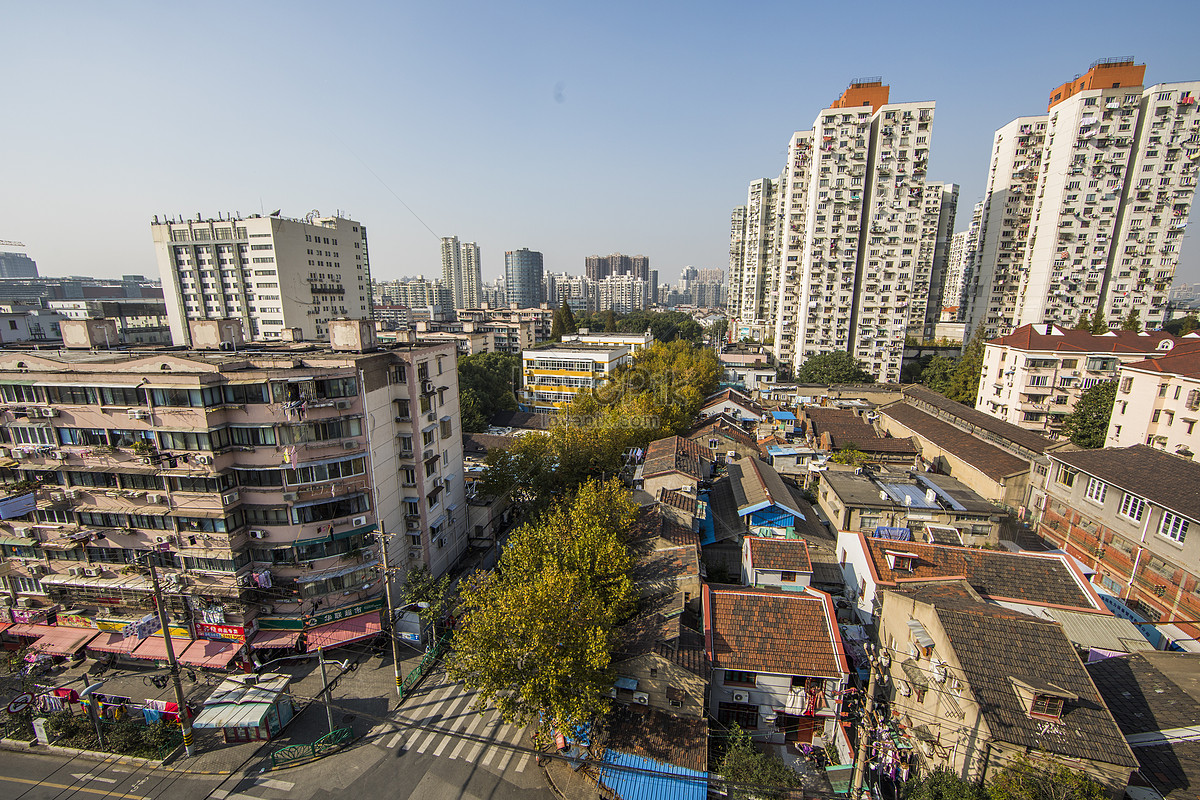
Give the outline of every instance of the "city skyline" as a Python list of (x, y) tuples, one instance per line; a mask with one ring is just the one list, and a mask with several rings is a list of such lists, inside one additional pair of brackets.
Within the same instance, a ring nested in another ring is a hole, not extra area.
[[(354, 15), (316, 20), (316, 6), (238, 8), (239, 32), (228, 37), (219, 4), (200, 18), (179, 9), (129, 5), (103, 11), (79, 5), (68, 16), (15, 5), (6, 14), (12, 39), (3, 57), (13, 115), (5, 130), (6, 188), (0, 203), (0, 238), (23, 241), (45, 275), (154, 273), (154, 248), (146, 227), (154, 214), (192, 217), (220, 212), (349, 215), (371, 228), (373, 276), (381, 280), (440, 272), (439, 238), (460, 233), (480, 244), (487, 283), (500, 276), (504, 251), (527, 245), (544, 253), (546, 271), (582, 274), (586, 255), (644, 252), (666, 280), (684, 267), (717, 268), (727, 263), (729, 211), (755, 177), (776, 174), (788, 136), (811, 123), (811, 108), (828, 105), (856, 76), (878, 74), (909, 98), (938, 103), (939, 133), (929, 178), (962, 186), (956, 231), (966, 230), (968, 210), (983, 197), (992, 133), (1015, 118), (1039, 111), (1029, 103), (1100, 58), (1128, 53), (1147, 66), (1146, 83), (1200, 79), (1183, 26), (1155, 28), (1111, 24), (1123, 7), (1108, 3), (1082, 18), (1066, 9), (1036, 7), (1040, 25), (1031, 27), (1021, 5), (987, 16), (955, 6), (953, 15), (881, 7), (853, 55), (820, 41), (799, 60), (785, 49), (762, 50), (763, 29), (837, 25), (838, 10), (767, 4), (734, 19), (714, 4), (678, 7), (524, 8), (367, 6)], [(452, 65), (436, 59), (433, 32), (452, 24), (464, 45)], [(487, 126), (477, 130), (432, 122), (469, 101)], [(163, 114), (158, 97), (217, 104), (219, 114)], [(1177, 281), (1200, 280), (1200, 249), (1186, 237)], [(598, 61), (589, 56), (610, 40), (631, 53), (629, 59)], [(518, 54), (504, 44), (520, 29), (531, 46)], [(753, 54), (757, 61), (755, 82), (735, 67)], [(939, 47), (903, 50), (900, 44), (917, 36)], [(335, 110), (348, 104), (358, 109), (353, 127)], [(636, 121), (622, 129), (594, 123), (616, 117)], [(1020, 40), (1021, 57), (1004, 43)], [(62, 219), (76, 220), (64, 237)]]

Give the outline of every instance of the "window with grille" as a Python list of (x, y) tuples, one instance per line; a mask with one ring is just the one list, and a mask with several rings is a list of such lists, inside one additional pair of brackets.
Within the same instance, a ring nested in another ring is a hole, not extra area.
[(1119, 514), (1135, 522), (1140, 522), (1143, 516), (1146, 504), (1145, 501), (1127, 492), (1122, 499), (1121, 505), (1119, 509)]
[(1102, 504), (1105, 500), (1107, 485), (1102, 481), (1093, 477), (1089, 479), (1085, 492), (1085, 497), (1094, 502)]
[(1179, 543), (1184, 541), (1189, 525), (1189, 521), (1181, 517), (1170, 512), (1164, 512), (1163, 516), (1159, 529), (1159, 534)]

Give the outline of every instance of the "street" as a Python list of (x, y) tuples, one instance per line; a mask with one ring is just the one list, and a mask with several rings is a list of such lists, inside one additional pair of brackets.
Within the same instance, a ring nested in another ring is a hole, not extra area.
[[(267, 762), (253, 760), (244, 775), (195, 775), (141, 767), (105, 764), (66, 757), (5, 752), (0, 758), (0, 796), (12, 800), (49, 800), (63, 798), (118, 798), (122, 800), (189, 800), (210, 797), (216, 800), (342, 800), (347, 796), (432, 799), (483, 798), (494, 800), (551, 800), (543, 774), (528, 750), (532, 745), (530, 732), (502, 722), (494, 708), (471, 710), (474, 695), (436, 669), (398, 711), (390, 712), (348, 749), (320, 760), (287, 769), (259, 772)], [(174, 762), (177, 768), (187, 769), (187, 760)], [(323, 714), (318, 706), (307, 713)]]

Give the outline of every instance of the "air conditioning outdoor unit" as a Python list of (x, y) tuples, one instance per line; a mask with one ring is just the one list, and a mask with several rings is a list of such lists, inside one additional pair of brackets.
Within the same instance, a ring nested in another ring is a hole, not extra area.
[(239, 494), (236, 492), (232, 492), (222, 496), (222, 503), (227, 506), (233, 504), (237, 502), (239, 498)]
[(79, 494), (78, 490), (74, 489), (68, 489), (63, 492), (64, 499), (69, 500), (73, 500), (77, 499)]
[(356, 440), (348, 440), (343, 442), (343, 446), (345, 450), (354, 450), (359, 448), (359, 442)]
[(195, 460), (199, 463), (205, 465), (211, 465), (213, 462), (213, 457), (210, 455), (196, 455)]
[(435, 423), (437, 420), (437, 414), (434, 410), (428, 413), (426, 418), (428, 423)]
[(347, 400), (340, 400), (336, 402), (336, 408), (338, 409), (345, 410), (351, 408), (351, 401)]
[(649, 697), (647, 693), (643, 692), (634, 692), (632, 696), (634, 703), (642, 705), (648, 705)]
[(747, 703), (749, 700), (749, 693), (746, 691), (736, 691), (732, 692), (733, 702), (743, 703)]
[(420, 548), (411, 548), (408, 552), (408, 559), (416, 561), (416, 560), (420, 560), (422, 556), (422, 552)]
[(269, 533), (266, 530), (258, 529), (253, 529), (249, 530), (249, 537), (256, 539), (265, 539)]
[(41, 409), (41, 416), (47, 418), (53, 418), (59, 416), (59, 410), (54, 407), (45, 407)]
[(282, 499), (286, 502), (295, 502), (298, 497), (297, 493), (293, 492), (287, 492), (282, 494)]
[(84, 569), (84, 575), (91, 577), (99, 577), (102, 573), (102, 569), (98, 567), (89, 567)]
[(138, 408), (131, 408), (126, 411), (128, 419), (146, 419), (148, 416), (148, 411)]
[(428, 394), (434, 393), (435, 389), (433, 382), (429, 381), (424, 381), (422, 384), (422, 392)]
[(77, 577), (83, 575), (85, 572), (85, 568), (81, 567), (71, 567), (68, 571), (69, 575)]
[(356, 526), (361, 526), (367, 524), (367, 517), (364, 515), (360, 516), (357, 516), (352, 519), (352, 524)]

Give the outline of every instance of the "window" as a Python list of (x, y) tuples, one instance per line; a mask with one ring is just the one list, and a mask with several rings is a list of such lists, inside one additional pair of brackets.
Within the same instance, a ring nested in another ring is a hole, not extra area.
[(796, 582), (796, 572), (792, 571), (781, 571), (781, 582)]
[(1049, 695), (1037, 695), (1032, 702), (1030, 710), (1030, 714), (1034, 716), (1055, 718), (1056, 719), (1060, 717), (1063, 709), (1063, 698)]
[(1159, 527), (1159, 534), (1168, 538), (1178, 543), (1183, 543), (1189, 526), (1189, 521), (1173, 513), (1164, 511), (1163, 517)]
[(1135, 522), (1140, 522), (1144, 513), (1146, 504), (1145, 501), (1127, 492), (1122, 499), (1121, 505), (1119, 509), (1119, 514)]
[(1072, 487), (1075, 481), (1077, 475), (1077, 471), (1064, 465), (1060, 465), (1057, 476), (1056, 482), (1065, 487)]
[(755, 685), (755, 673), (732, 670), (725, 670), (723, 681), (724, 685)]
[(1107, 485), (1102, 481), (1093, 477), (1089, 479), (1085, 493), (1086, 498), (1100, 504), (1103, 503), (1106, 495)]

